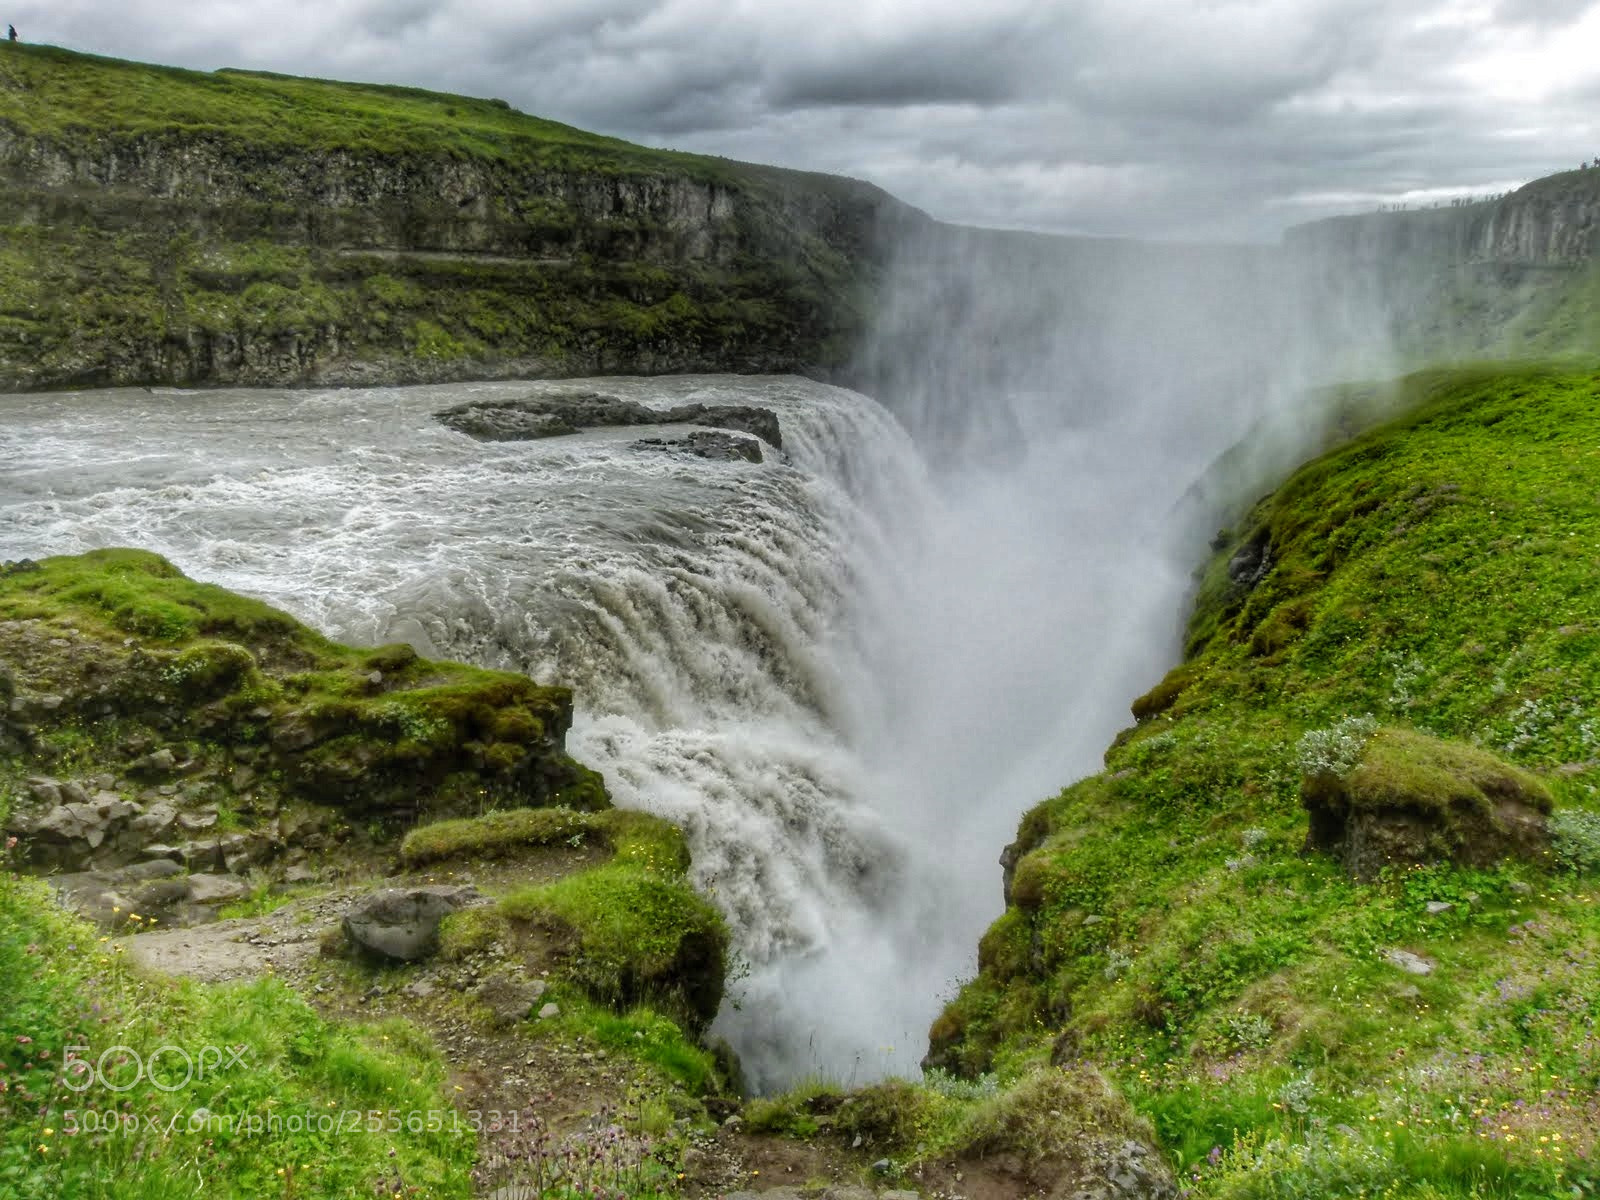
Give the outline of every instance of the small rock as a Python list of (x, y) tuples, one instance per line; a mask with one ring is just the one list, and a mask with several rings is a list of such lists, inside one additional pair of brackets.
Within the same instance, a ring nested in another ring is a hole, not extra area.
[(219, 905), (245, 898), (249, 893), (249, 886), (242, 880), (221, 875), (201, 873), (188, 876), (190, 900), (203, 905)]
[(168, 877), (148, 882), (134, 892), (132, 898), (139, 911), (147, 914), (154, 909), (164, 909), (191, 898), (190, 882), (184, 877)]
[(152, 805), (145, 811), (131, 820), (131, 828), (142, 836), (152, 840), (159, 840), (170, 834), (178, 820), (178, 811), (169, 804), (158, 803)]
[(1454, 908), (1454, 904), (1450, 902), (1438, 901), (1431, 901), (1426, 903), (1425, 908), (1428, 915), (1440, 915), (1450, 911)]
[(1431, 974), (1435, 968), (1435, 964), (1426, 958), (1402, 949), (1392, 948), (1383, 951), (1382, 955), (1385, 960), (1401, 970), (1413, 975), (1424, 976)]
[(1105, 919), (1102, 915), (1096, 914), (1092, 914), (1085, 917), (1081, 924), (1086, 927), (1097, 925), (1103, 922)]
[(893, 1171), (893, 1162), (886, 1158), (875, 1161), (870, 1168), (876, 1173), (882, 1175), (886, 1175)]
[(213, 828), (218, 822), (218, 814), (214, 809), (205, 811), (181, 813), (177, 819), (178, 824), (184, 831), (192, 834), (206, 831)]
[(561, 1011), (558, 1005), (553, 1002), (548, 1002), (539, 1009), (538, 1015), (539, 1019), (544, 1020), (552, 1019), (560, 1016)]
[(37, 776), (26, 779), (25, 786), (35, 803), (52, 807), (61, 804), (60, 781), (48, 777)]
[(177, 766), (176, 756), (170, 748), (162, 747), (135, 760), (128, 768), (130, 773), (142, 775), (159, 775), (171, 773)]
[(527, 1018), (545, 989), (541, 980), (536, 983), (521, 979), (507, 972), (501, 972), (489, 977), (475, 989), (476, 998), (488, 1009), (497, 1025), (510, 1026)]
[(433, 995), (437, 990), (434, 984), (427, 980), (417, 980), (408, 984), (403, 990), (405, 994), (414, 998), (425, 999)]
[(1522, 881), (1514, 881), (1509, 884), (1509, 889), (1513, 894), (1521, 896), (1532, 895), (1533, 889), (1531, 885)]
[(117, 874), (123, 878), (136, 882), (141, 882), (169, 878), (180, 873), (182, 869), (179, 863), (169, 858), (159, 857), (136, 863), (120, 869)]

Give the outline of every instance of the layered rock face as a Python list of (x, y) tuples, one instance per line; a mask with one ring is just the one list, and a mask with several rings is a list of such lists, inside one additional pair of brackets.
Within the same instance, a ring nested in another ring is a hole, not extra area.
[(1600, 171), (1581, 170), (1540, 179), (1497, 200), (1442, 208), (1366, 214), (1328, 219), (1291, 229), (1284, 239), (1289, 250), (1372, 263), (1432, 259), (1459, 265), (1492, 263), (1521, 266), (1571, 266), (1590, 262), (1600, 251)]
[[(893, 230), (922, 216), (868, 185), (632, 146), (517, 114), (502, 102), (230, 72), (204, 75), (68, 54), (48, 47), (12, 47), (0, 64), (0, 268), (8, 300), (0, 324), (0, 387), (144, 383), (349, 383), (697, 370), (786, 371), (837, 366), (860, 330), (861, 297), (873, 288)], [(104, 105), (105, 96), (150, 97), (150, 111)]]
[(1537, 358), (1593, 353), (1600, 348), (1600, 170), (1588, 169), (1543, 178), (1497, 200), (1450, 207), (1333, 218), (1293, 229), (1285, 236), (1285, 261), (1306, 329), (1357, 357), (1381, 354), (1418, 367), (1448, 359)]

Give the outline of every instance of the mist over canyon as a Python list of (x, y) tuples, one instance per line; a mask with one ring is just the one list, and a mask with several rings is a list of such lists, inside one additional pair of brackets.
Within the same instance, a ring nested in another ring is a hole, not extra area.
[[(366, 644), (408, 640), (425, 653), (518, 670), (576, 689), (572, 754), (603, 773), (616, 800), (679, 822), (691, 837), (696, 883), (727, 913), (742, 963), (719, 1021), (757, 1087), (772, 1088), (816, 1072), (856, 1082), (916, 1071), (929, 1022), (972, 966), (979, 933), (1001, 911), (998, 858), (1024, 808), (1095, 766), (1128, 705), (1176, 656), (1180, 613), (1205, 536), (1233, 496), (1195, 491), (1210, 464), (1254, 429), (1277, 429), (1276, 454), (1300, 454), (1322, 434), (1312, 391), (1331, 355), (1306, 339), (1301, 296), (1268, 253), (1069, 242), (959, 231), (906, 237), (889, 256), (885, 303), (855, 374), (872, 395), (785, 376), (704, 376), (297, 391), (112, 390), (11, 398), (0, 420), (6, 471), (0, 556), (15, 558), (126, 544), (158, 550), (192, 574), (268, 600), (339, 638)], [(527, 442), (476, 442), (433, 419), (452, 405), (596, 393), (661, 409), (692, 403), (755, 405), (777, 414), (784, 442), (760, 463), (715, 462), (641, 446), (637, 429), (607, 429)], [(1253, 487), (1272, 462), (1234, 474), (1233, 489)], [(1379, 371), (1382, 340), (1361, 347)]]

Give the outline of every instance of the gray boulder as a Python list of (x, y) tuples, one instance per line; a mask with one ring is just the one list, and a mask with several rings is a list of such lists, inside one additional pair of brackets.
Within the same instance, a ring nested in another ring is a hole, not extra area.
[(187, 876), (189, 898), (195, 903), (208, 906), (221, 905), (242, 899), (249, 895), (250, 887), (242, 880), (228, 876), (204, 873)]
[(28, 858), (37, 864), (57, 867), (67, 871), (83, 870), (92, 864), (129, 859), (145, 840), (133, 826), (133, 822), (143, 811), (139, 805), (123, 800), (113, 792), (99, 792), (86, 802), (58, 804), (37, 816), (14, 815), (7, 831), (27, 841)]
[(471, 905), (479, 896), (475, 888), (468, 886), (429, 885), (407, 888), (382, 889), (354, 902), (343, 917), (342, 926), (345, 937), (353, 947), (372, 956), (399, 961), (414, 961), (427, 957), (437, 949), (439, 924), (446, 915)]

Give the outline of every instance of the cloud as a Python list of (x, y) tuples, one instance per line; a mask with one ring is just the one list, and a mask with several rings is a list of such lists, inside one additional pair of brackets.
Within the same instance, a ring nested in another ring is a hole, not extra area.
[(1599, 0), (1177, 0), (822, 0), (786, 7), (755, 0), (544, 0), (539, 5), (449, 0), (285, 0), (271, 9), (243, 0), (181, 6), (173, 0), (22, 0), (14, 17), (23, 36), (99, 52), (203, 68), (233, 65), (501, 96), (526, 111), (644, 142), (868, 178), (943, 219), (1096, 234), (1271, 239), (1289, 222), (1400, 196), (1497, 190), (1600, 153)]

